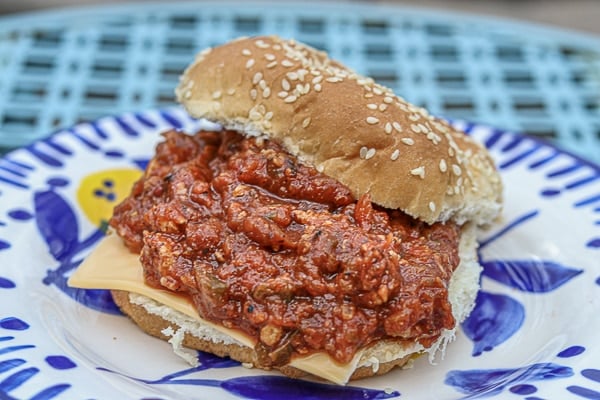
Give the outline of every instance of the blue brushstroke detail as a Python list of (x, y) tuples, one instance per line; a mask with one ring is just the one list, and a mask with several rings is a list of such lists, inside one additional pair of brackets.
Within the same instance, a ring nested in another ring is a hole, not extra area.
[(13, 340), (15, 338), (12, 336), (3, 336), (5, 337), (0, 337), (0, 342), (5, 341)]
[(541, 145), (538, 144), (533, 147), (532, 148), (527, 150), (512, 158), (502, 162), (502, 163), (498, 165), (498, 168), (503, 170), (515, 165), (521, 162), (525, 159), (529, 157), (540, 149), (541, 149)]
[(572, 346), (563, 350), (557, 354), (557, 357), (564, 358), (569, 358), (580, 355), (584, 352), (585, 352), (586, 348), (582, 346)]
[(482, 249), (499, 238), (505, 235), (510, 231), (522, 224), (535, 217), (540, 214), (538, 210), (535, 210), (523, 215), (519, 217), (513, 221), (504, 226), (501, 230), (497, 232), (490, 237), (480, 242), (479, 250)]
[(570, 174), (576, 171), (581, 168), (584, 164), (577, 163), (567, 167), (561, 168), (550, 172), (545, 175), (549, 178), (554, 178)]
[(53, 368), (59, 370), (63, 370), (75, 368), (77, 366), (75, 362), (68, 358), (69, 357), (58, 355), (53, 356), (47, 356), (44, 361)]
[(7, 172), (19, 178), (26, 178), (27, 175), (25, 173), (21, 172), (9, 167), (4, 166), (0, 166), (0, 170)]
[(118, 116), (115, 120), (123, 132), (127, 134), (129, 136), (135, 137), (139, 136), (139, 132), (130, 126), (123, 118), (119, 117)]
[(63, 163), (58, 159), (36, 148), (36, 144), (25, 147), (25, 149), (39, 160), (45, 164), (52, 167), (62, 167)]
[(134, 114), (134, 115), (137, 120), (145, 126), (149, 128), (156, 128), (157, 126), (154, 122), (149, 119), (146, 115), (139, 113)]
[(8, 158), (9, 157), (5, 157), (0, 159), (0, 164), (7, 164), (21, 168), (29, 171), (33, 171), (35, 168), (32, 166), (28, 164)]
[(104, 152), (105, 156), (112, 158), (122, 158), (124, 157), (124, 153), (122, 151), (118, 150), (108, 150)]
[(34, 217), (33, 216), (29, 211), (21, 209), (16, 209), (8, 212), (7, 215), (11, 218), (15, 220), (21, 221), (25, 221), (29, 220)]
[(29, 187), (28, 185), (21, 182), (16, 181), (2, 176), (0, 176), (0, 182), (1, 182), (17, 187), (25, 189), (28, 189)]
[(500, 294), (494, 294), (483, 291), (480, 291), (477, 296), (474, 309), (469, 316), (462, 324), (462, 328), (467, 337), (473, 341), (473, 356), (479, 356), (485, 351), (490, 351), (507, 340), (517, 331), (521, 328), (525, 317), (525, 311), (522, 304), (508, 296)]
[(16, 317), (7, 317), (0, 320), (0, 327), (4, 329), (20, 331), (26, 330), (30, 327), (29, 324), (22, 320)]
[(53, 137), (49, 137), (51, 138), (45, 140), (46, 145), (60, 153), (67, 156), (71, 156), (73, 153), (72, 151), (61, 144), (57, 143)]
[(501, 149), (502, 152), (508, 152), (512, 150), (518, 146), (524, 140), (523, 136), (516, 135), (512, 135), (512, 138), (510, 142), (509, 142), (503, 147)]
[(181, 129), (183, 126), (182, 122), (166, 111), (164, 110), (160, 112), (161, 117), (168, 123), (176, 129)]
[(537, 388), (533, 385), (527, 384), (519, 384), (509, 388), (509, 392), (517, 394), (522, 395), (534, 394), (533, 393), (537, 392)]
[(574, 204), (575, 207), (580, 207), (585, 206), (598, 202), (600, 202), (600, 194), (599, 194), (592, 196), (579, 201)]
[(540, 194), (544, 197), (553, 197), (560, 194), (562, 190), (558, 189), (544, 189), (546, 190), (542, 190)]
[(569, 392), (589, 400), (600, 400), (600, 392), (590, 389), (574, 385), (573, 385), (566, 388)]
[(67, 178), (61, 177), (53, 177), (47, 180), (47, 184), (54, 188), (57, 187), (65, 187), (69, 185), (69, 181)]
[(108, 135), (100, 126), (98, 122), (99, 121), (95, 121), (90, 124), (93, 129), (94, 132), (99, 138), (104, 139), (108, 139), (109, 136)]
[(33, 345), (20, 345), (16, 346), (11, 346), (3, 348), (0, 348), (0, 355), (5, 354), (16, 351), (24, 350), (26, 349), (35, 348), (35, 346)]
[(585, 178), (583, 178), (565, 185), (565, 189), (571, 190), (588, 184), (600, 178), (600, 174), (596, 174)]
[(220, 388), (232, 394), (243, 396), (250, 399), (263, 400), (296, 399), (300, 400), (313, 399), (317, 400), (322, 399), (385, 399), (400, 396), (396, 391), (389, 393), (380, 390), (305, 381), (279, 376), (245, 376), (232, 378), (224, 380), (188, 378), (181, 379), (185, 376), (200, 371), (212, 368), (226, 368), (239, 366), (239, 363), (228, 358), (222, 358), (203, 352), (198, 352), (199, 366), (187, 369), (170, 374), (158, 379), (150, 380), (132, 377), (101, 367), (97, 368), (98, 370), (120, 375), (136, 381), (151, 385), (188, 385)]
[(482, 262), (483, 270), (483, 275), (503, 284), (521, 291), (532, 293), (546, 293), (558, 288), (583, 272), (583, 270), (573, 269), (551, 261), (527, 260), (492, 260)]
[(145, 170), (149, 162), (149, 159), (137, 159), (133, 160), (134, 164), (140, 169), (143, 170)]
[(550, 162), (559, 156), (560, 154), (559, 152), (555, 152), (550, 155), (537, 161), (530, 164), (529, 164), (528, 168), (531, 169), (536, 169), (541, 167)]
[(0, 239), (0, 251), (8, 249), (11, 247), (10, 243)]
[(593, 248), (600, 248), (600, 238), (596, 238), (591, 240), (587, 243), (586, 242), (586, 247)]
[(0, 277), (0, 288), (5, 289), (11, 289), (16, 287), (16, 284), (12, 281), (7, 278)]
[(96, 150), (96, 151), (100, 149), (100, 146), (94, 142), (90, 140), (74, 129), (70, 129), (68, 132), (74, 137), (77, 139), (88, 148), (92, 150)]
[(8, 359), (10, 360), (5, 360), (0, 362), (0, 373), (3, 373), (10, 370), (18, 367), (26, 363), (26, 360), (22, 359)]
[(11, 375), (2, 381), (0, 383), (0, 390), (8, 392), (17, 388), (23, 384), (28, 380), (36, 375), (40, 370), (34, 367), (30, 367), (17, 372)]
[(596, 369), (585, 369), (581, 371), (581, 375), (588, 379), (592, 380), (596, 382), (600, 383), (600, 370)]
[(47, 388), (41, 391), (29, 399), (32, 400), (48, 400), (56, 398), (58, 396), (71, 387), (71, 384), (57, 384)]
[(487, 148), (491, 149), (505, 134), (505, 132), (500, 130), (493, 130), (493, 134), (488, 137), (484, 143)]
[(536, 381), (567, 378), (574, 375), (573, 371), (570, 367), (559, 365), (552, 363), (538, 363), (520, 368), (504, 369), (472, 370), (453, 370), (448, 372), (445, 379), (445, 384), (453, 387), (460, 392), (466, 395), (465, 399), (471, 399), (489, 397), (500, 394), (506, 388), (517, 384), (521, 384)]

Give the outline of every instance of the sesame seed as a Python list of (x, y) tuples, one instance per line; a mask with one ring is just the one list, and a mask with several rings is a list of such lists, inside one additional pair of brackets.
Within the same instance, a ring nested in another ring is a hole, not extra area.
[(384, 111), (386, 110), (388, 106), (387, 105), (382, 103), (382, 104), (379, 105), (379, 110), (383, 112)]
[(375, 117), (370, 116), (366, 118), (366, 121), (367, 123), (372, 125), (377, 124), (379, 123), (379, 119)]
[(262, 72), (256, 72), (256, 73), (253, 77), (252, 83), (255, 85), (262, 80), (263, 76)]
[(287, 97), (289, 94), (289, 92), (285, 91), (280, 91), (277, 95), (278, 97), (283, 98)]
[(246, 63), (245, 67), (247, 68), (245, 69), (249, 69), (255, 64), (255, 60), (251, 58), (252, 59), (249, 59)]
[(227, 90), (227, 94), (230, 95), (231, 95), (235, 94), (236, 90), (235, 88), (231, 88)]
[(365, 157), (365, 159), (368, 160), (372, 158), (376, 153), (376, 149), (375, 148), (371, 148), (366, 152)]
[(267, 87), (263, 89), (262, 95), (265, 99), (266, 98), (270, 97), (271, 91), (272, 90), (268, 87)]
[(368, 104), (367, 103), (367, 108), (372, 109), (370, 110), (375, 110), (377, 109), (377, 105), (372, 103)]
[(418, 121), (420, 118), (419, 114), (418, 114), (412, 113), (414, 114), (410, 114), (408, 118), (412, 121)]
[(314, 90), (317, 92), (321, 92), (322, 88), (321, 84), (315, 84), (314, 86)]
[(420, 166), (420, 167), (415, 168), (410, 171), (411, 175), (418, 176), (422, 179), (426, 178), (425, 177), (425, 168), (424, 166)]
[(406, 138), (402, 138), (401, 140), (404, 144), (412, 146), (415, 143), (413, 139), (411, 138), (404, 137)]
[(450, 157), (454, 157), (455, 153), (455, 150), (451, 147), (448, 148), (448, 153)]
[(285, 67), (291, 67), (295, 64), (293, 62), (288, 59), (284, 59), (283, 61), (282, 59), (281, 65), (283, 65)]
[(269, 121), (271, 120), (273, 116), (273, 112), (271, 111), (270, 111), (266, 113), (264, 119), (265, 117), (265, 120)]
[(270, 53), (266, 53), (264, 56), (267, 61), (274, 61), (276, 58), (276, 56)]
[(291, 71), (293, 72), (289, 72), (285, 75), (291, 80), (294, 81), (299, 79), (299, 76), (297, 72)]
[(460, 176), (462, 174), (462, 170), (459, 165), (454, 164), (452, 165), (452, 169), (453, 173), (457, 176)]
[(304, 81), (306, 73), (307, 74), (308, 74), (308, 70), (302, 68), (297, 71), (298, 76), (301, 81)]
[(418, 126), (420, 125), (415, 124), (411, 124), (411, 130), (416, 133), (420, 133), (421, 131), (420, 127)]
[(250, 90), (250, 97), (253, 99), (251, 100), (256, 100), (257, 96), (257, 90), (253, 88), (253, 89)]
[(334, 83), (341, 82), (343, 79), (337, 76), (333, 76), (325, 79), (327, 82)]
[(249, 113), (249, 115), (250, 119), (254, 121), (258, 121), (258, 120), (262, 119), (262, 116), (259, 112), (255, 110), (251, 110)]
[(248, 49), (243, 49), (242, 52), (243, 55), (246, 56), (250, 56), (252, 54), (250, 50)]
[(372, 98), (374, 95), (373, 94), (369, 92), (370, 93), (366, 93), (364, 97), (367, 98)]
[(376, 87), (375, 88), (374, 86), (373, 91), (376, 95), (382, 95), (383, 93), (383, 92), (380, 88)]
[(393, 122), (392, 125), (395, 130), (399, 132), (402, 132), (402, 128), (400, 124), (397, 122)]
[(385, 125), (385, 130), (386, 134), (391, 134), (392, 132), (392, 124), (389, 122), (388, 121)]
[(277, 61), (273, 61), (271, 62), (265, 66), (267, 67), (265, 68), (269, 69), (273, 68), (278, 65), (278, 62)]
[(262, 40), (257, 40), (255, 43), (256, 46), (260, 48), (265, 49), (270, 47), (270, 45), (266, 43)]
[(443, 159), (441, 159), (439, 163), (439, 168), (442, 173), (445, 173), (447, 170), (447, 165), (445, 160)]
[(430, 202), (429, 203), (429, 208), (431, 212), (435, 212), (436, 208), (436, 206), (434, 202), (432, 201)]
[(312, 79), (312, 83), (315, 84), (319, 83), (323, 80), (323, 76), (322, 75), (318, 75), (320, 76), (317, 76)]
[(293, 95), (289, 95), (291, 96), (287, 96), (284, 100), (285, 103), (292, 103), (296, 101), (297, 100), (297, 96)]
[(303, 120), (302, 125), (303, 128), (307, 128), (309, 125), (311, 121), (311, 119), (312, 118), (308, 117)]
[(397, 149), (393, 151), (390, 157), (392, 161), (394, 161), (398, 159), (400, 154), (400, 151)]
[(391, 104), (393, 102), (393, 98), (389, 96), (385, 96), (387, 97), (384, 97), (383, 102), (387, 104)]
[(216, 100), (217, 99), (218, 99), (222, 96), (222, 92), (219, 90), (212, 92), (212, 98)]
[(368, 151), (368, 148), (364, 146), (360, 149), (359, 155), (361, 159), (365, 159), (366, 155)]
[(291, 87), (289, 81), (287, 79), (283, 78), (281, 83), (282, 87), (285, 91), (289, 91)]
[(259, 83), (259, 87), (264, 90), (267, 86), (266, 81), (263, 79), (261, 79)]
[(186, 92), (185, 90), (184, 96), (187, 100), (188, 99), (192, 97), (192, 92), (189, 90), (187, 90)]

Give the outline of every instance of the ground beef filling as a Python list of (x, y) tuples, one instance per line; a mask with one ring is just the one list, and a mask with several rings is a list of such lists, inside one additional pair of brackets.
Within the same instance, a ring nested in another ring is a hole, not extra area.
[(439, 337), (442, 329), (452, 329), (455, 323), (447, 295), (448, 282), (459, 261), (458, 251), (459, 227), (453, 224), (426, 225), (402, 213), (374, 206), (367, 194), (356, 200), (347, 187), (301, 163), (274, 142), (245, 138), (233, 132), (200, 132), (192, 136), (172, 131), (167, 133), (143, 176), (135, 185), (129, 197), (116, 207), (110, 223), (132, 252), (140, 253), (146, 283), (154, 287), (189, 294), (203, 318), (244, 332), (256, 339), (259, 362), (265, 367), (286, 364), (293, 355), (326, 352), (339, 362), (349, 362), (359, 349), (380, 338), (417, 341), (428, 347)]

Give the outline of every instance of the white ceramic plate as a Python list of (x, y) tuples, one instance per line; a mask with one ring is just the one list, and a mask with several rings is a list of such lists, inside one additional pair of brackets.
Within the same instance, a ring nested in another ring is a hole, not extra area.
[(97, 230), (102, 218), (124, 194), (152, 153), (161, 131), (174, 127), (192, 130), (200, 126), (177, 108), (111, 117), (63, 131), (0, 159), (0, 399), (179, 399), (250, 398), (259, 400), (278, 399), (378, 399), (399, 397), (406, 399), (450, 399), (486, 397), (508, 399), (600, 399), (600, 168), (531, 139), (481, 126), (456, 122), (489, 147), (504, 177), (506, 205), (503, 219), (483, 234), (480, 255), (485, 271), (476, 308), (450, 346), (444, 359), (431, 366), (425, 358), (419, 359), (412, 370), (396, 371), (384, 376), (355, 382), (347, 387), (291, 380), (277, 374), (243, 368), (234, 362), (199, 353), (201, 367), (191, 368), (171, 352), (170, 345), (145, 335), (126, 318), (117, 314), (103, 291), (70, 290), (64, 282), (101, 236)]

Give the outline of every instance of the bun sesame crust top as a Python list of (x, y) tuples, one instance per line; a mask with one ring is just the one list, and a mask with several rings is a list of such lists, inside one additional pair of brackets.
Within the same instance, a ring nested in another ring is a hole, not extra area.
[(176, 90), (177, 98), (192, 116), (210, 120), (248, 136), (256, 136), (277, 141), (303, 162), (332, 177), (349, 187), (355, 197), (369, 193), (373, 202), (386, 208), (399, 209), (412, 216), (430, 223), (452, 219), (459, 223), (473, 221), (479, 224), (490, 222), (500, 212), (502, 200), (502, 184), (493, 162), (485, 149), (463, 133), (397, 96), (390, 90), (328, 58), (326, 54), (300, 43), (275, 37), (241, 38), (221, 46), (202, 51), (184, 73)]

